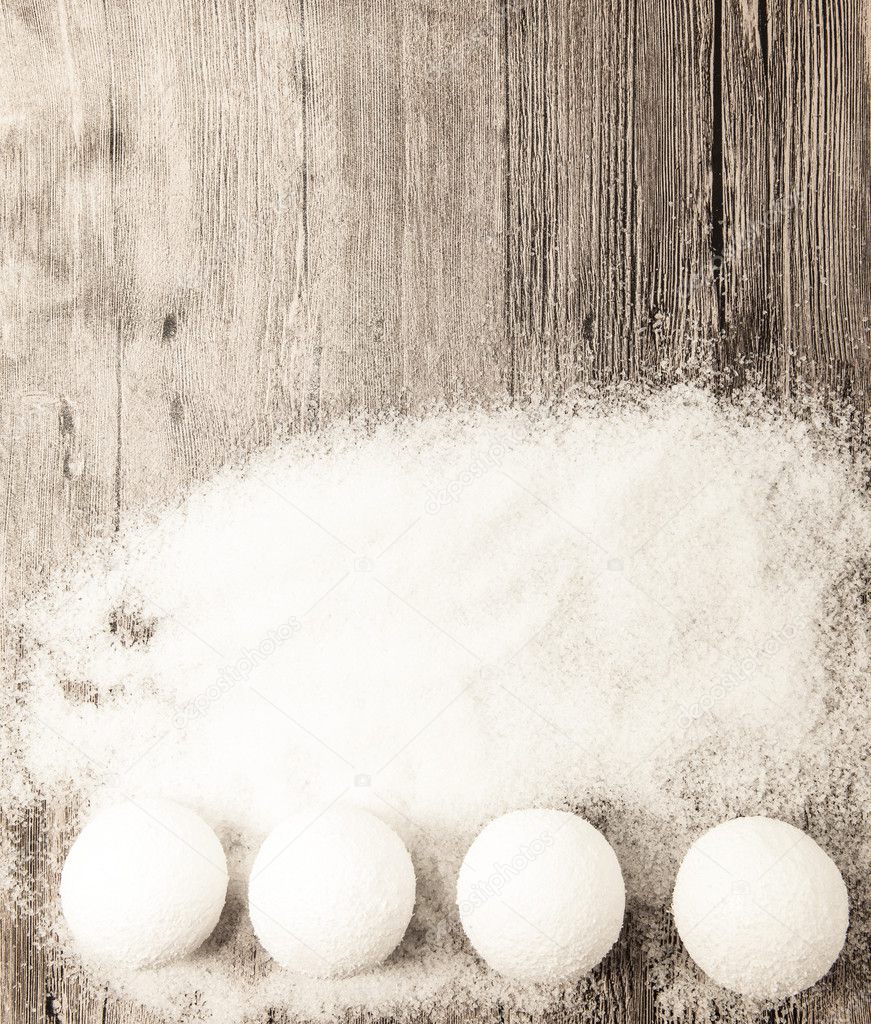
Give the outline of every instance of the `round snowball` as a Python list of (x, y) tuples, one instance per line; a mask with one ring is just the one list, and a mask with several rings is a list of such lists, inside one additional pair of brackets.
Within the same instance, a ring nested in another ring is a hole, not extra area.
[(102, 811), (88, 823), (72, 845), (63, 868), (60, 887), (61, 908), (81, 954), (85, 957), (139, 967), (155, 965), (186, 956), (199, 947), (215, 927), (224, 904), (228, 880), (226, 858), (220, 842), (210, 827), (195, 812), (168, 801), (150, 799), (124, 802)]
[(318, 816), (297, 814), (276, 827), (263, 843), (252, 868), (249, 885), (249, 911), (254, 930), (262, 945), (278, 963), (297, 973), (320, 977), (340, 977), (371, 969), (386, 959), (401, 941), (412, 915), (415, 899), (415, 874), (409, 853), (399, 836), (387, 824), (368, 812), (354, 808), (334, 808)]
[(827, 973), (843, 947), (848, 921), (848, 896), (841, 874), (829, 856), (804, 832), (784, 822), (759, 816), (738, 818), (719, 825), (702, 835), (689, 849), (678, 872), (673, 898), (674, 919), (685, 948), (701, 969), (720, 985), (756, 999), (776, 1000), (809, 987)]
[(457, 898), (462, 924), (474, 948), (493, 969), (508, 977), (524, 981), (557, 983), (572, 980), (587, 972), (602, 959), (620, 935), (625, 907), (625, 888), (618, 860), (607, 839), (588, 822), (574, 814), (553, 810), (534, 809), (511, 812), (487, 824), (466, 853), (458, 878)]

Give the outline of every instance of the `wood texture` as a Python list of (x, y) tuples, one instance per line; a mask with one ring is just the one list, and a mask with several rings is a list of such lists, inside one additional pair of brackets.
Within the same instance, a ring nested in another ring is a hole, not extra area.
[[(653, 4), (604, 0), (217, 0), (209, 4), (151, 0), (6, 0), (0, 11), (0, 477), (3, 488), (2, 607), (5, 611), (97, 533), (114, 530), (128, 513), (152, 502), (176, 501), (194, 481), (281, 432), (314, 429), (331, 418), (392, 407), (407, 412), (459, 397), (482, 401), (564, 393), (591, 380), (693, 376), (710, 359), (738, 381), (755, 372), (782, 394), (805, 382), (837, 389), (866, 407), (871, 321), (871, 12), (866, 0), (667, 0)], [(150, 1017), (75, 984), (34, 947), (28, 922), (7, 908), (0, 919), (1, 1024), (113, 1021), (142, 1024)], [(631, 928), (601, 973), (601, 1021), (661, 1020)], [(869, 1024), (871, 996), (841, 967), (830, 980), (769, 1019)], [(64, 808), (41, 808), (19, 838), (37, 877), (47, 876), (46, 853), (64, 842)], [(6, 686), (15, 679), (15, 637), (2, 630)]]
[(615, 0), (593, 5), (577, 0), (509, 2), (504, 10), (508, 180), (506, 251), (509, 294), (505, 325), (512, 340), (513, 387), (517, 394), (533, 388), (559, 394), (580, 381), (638, 376), (668, 378), (711, 343), (717, 329), (711, 268), (709, 195), (711, 130), (710, 75), (712, 20), (709, 6), (688, 3), (628, 4)]
[(724, 363), (737, 368), (742, 357), (783, 391), (794, 387), (797, 379), (831, 387), (867, 408), (871, 333), (871, 260), (869, 254), (871, 135), (871, 8), (867, 3), (795, 2), (788, 0), (741, 0), (723, 5), (722, 59), (717, 76), (722, 86), (722, 144), (714, 177), (719, 181), (724, 225), (718, 256), (724, 326)]
[(306, 312), (320, 348), (320, 412), (325, 418), (356, 410), (417, 409), (439, 398), (480, 398), (504, 391), (508, 362), (503, 317), (502, 195), (503, 191), (503, 109), (497, 8), (491, 3), (363, 4), (304, 1), (304, 44), (308, 276)]

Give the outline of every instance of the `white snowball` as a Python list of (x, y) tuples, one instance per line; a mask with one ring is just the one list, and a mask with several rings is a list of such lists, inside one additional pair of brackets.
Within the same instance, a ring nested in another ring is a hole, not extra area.
[(168, 801), (145, 799), (120, 803), (101, 812), (88, 823), (71, 847), (62, 871), (60, 895), (64, 916), (83, 956), (138, 967), (149, 966), (184, 957), (194, 951), (213, 931), (225, 902), (228, 879), (224, 850), (214, 832), (200, 817), (188, 809)]
[(466, 854), (458, 879), (457, 897), (462, 924), (474, 948), (493, 969), (506, 976), (524, 981), (559, 982), (575, 979), (590, 970), (605, 956), (620, 934), (625, 906), (625, 889), (619, 862), (610, 844), (589, 822), (569, 812), (536, 809), (512, 812), (494, 820), (483, 829)]
[(673, 896), (673, 911), (677, 929), (690, 956), (716, 983), (747, 996), (774, 1001), (812, 985), (827, 973), (843, 946), (848, 922), (848, 896), (841, 874), (829, 856), (804, 832), (782, 821), (760, 816), (738, 818), (718, 825), (697, 839), (688, 851), (678, 873)]
[(402, 939), (411, 918), (415, 900), (416, 879), (411, 859), (403, 841), (390, 827), (369, 812), (354, 808), (335, 808), (315, 817), (298, 813), (275, 828), (263, 843), (252, 868), (249, 886), (249, 911), (256, 935), (275, 961), (296, 972), (319, 977), (346, 976), (372, 968), (388, 957)]

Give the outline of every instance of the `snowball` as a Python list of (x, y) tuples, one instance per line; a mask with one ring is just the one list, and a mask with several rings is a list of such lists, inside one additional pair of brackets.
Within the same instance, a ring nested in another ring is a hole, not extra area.
[(138, 967), (153, 965), (185, 957), (196, 949), (214, 929), (224, 904), (228, 881), (227, 864), (222, 846), (212, 829), (195, 813), (170, 801), (150, 800), (129, 800), (106, 809), (93, 818), (76, 839), (66, 859), (61, 878), (60, 895), (64, 916), (82, 954), (86, 957)]
[(752, 997), (775, 1001), (812, 985), (828, 972), (843, 947), (849, 917), (847, 891), (838, 867), (815, 841), (794, 826), (769, 817), (741, 817), (718, 825), (697, 839), (688, 851), (679, 870), (674, 891), (673, 908), (676, 925), (687, 951), (704, 972), (723, 986)]
[(552, 810), (523, 810), (506, 814), (487, 825), (469, 848), (460, 870), (457, 892), (461, 921), (474, 948), (498, 973), (524, 981), (557, 982), (577, 978), (597, 964), (614, 944), (621, 930), (625, 903), (624, 885), (619, 862), (610, 844), (590, 823), (572, 813)]
[(252, 868), (249, 886), (249, 909), (255, 932), (270, 955), (282, 965), (298, 973), (320, 977), (340, 977), (371, 969), (385, 960), (401, 941), (413, 913), (416, 883), (413, 865), (403, 841), (388, 825), (370, 813), (356, 808), (334, 808), (317, 816), (296, 814), (275, 828), (262, 845)]

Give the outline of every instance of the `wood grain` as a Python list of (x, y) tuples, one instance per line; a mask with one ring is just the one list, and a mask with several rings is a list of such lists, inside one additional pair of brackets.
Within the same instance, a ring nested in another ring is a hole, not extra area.
[(507, 199), (509, 303), (507, 325), (512, 341), (514, 388), (519, 394), (531, 388), (559, 394), (578, 382), (643, 376), (668, 378), (711, 344), (717, 330), (709, 240), (711, 109), (709, 90), (712, 28), (709, 6), (680, 2), (640, 5), (612, 1), (591, 5), (579, 0), (508, 2), (504, 13), (508, 125), (506, 148), (510, 169)]
[(722, 183), (721, 297), (725, 329), (723, 362), (742, 374), (742, 358), (783, 391), (793, 388), (797, 379), (827, 386), (867, 408), (871, 333), (871, 261), (869, 255), (871, 133), (871, 75), (869, 71), (871, 16), (867, 3), (726, 0), (723, 13), (722, 108), (722, 147), (715, 173)]
[(120, 460), (119, 505), (122, 511), (176, 494), (235, 454), (268, 438), (277, 422), (296, 430), (312, 405), (313, 342), (301, 311), (303, 288), (303, 149), (300, 126), (302, 107), (299, 71), (300, 25), (283, 4), (227, 5), (218, 16), (203, 6), (167, 3), (110, 6), (102, 30), (114, 53), (115, 77), (111, 114), (124, 149), (115, 158), (115, 191), (106, 213), (114, 218), (118, 256), (115, 271), (122, 300), (117, 308)]
[(498, 12), (494, 4), (480, 0), (460, 5), (448, 0), (425, 4), (305, 2), (306, 108), (308, 226), (309, 316), (321, 348), (321, 412), (326, 418), (357, 410), (415, 410), (440, 398), (482, 398), (504, 391), (507, 365), (503, 311), (502, 196), (503, 188), (503, 117)]
[[(866, 408), (871, 320), (871, 14), (866, 0), (668, 0), (655, 4), (601, 0), (217, 0), (209, 4), (148, 0), (6, 0), (0, 12), (0, 476), (3, 487), (2, 606), (4, 612), (97, 534), (111, 531), (142, 505), (179, 500), (192, 483), (279, 433), (311, 429), (361, 410), (410, 412), (459, 397), (485, 402), (564, 393), (589, 381), (691, 377), (710, 357), (737, 382), (756, 371), (780, 394), (805, 381), (846, 394)], [(150, 1022), (148, 1015), (81, 987), (36, 949), (28, 920), (7, 907), (0, 916), (0, 1022)], [(598, 1020), (663, 1021), (631, 928), (599, 974)], [(829, 980), (770, 1016), (770, 1021), (870, 1022), (871, 996), (843, 966)], [(18, 839), (34, 874), (51, 888), (50, 855), (65, 842), (66, 809), (37, 808)], [(7, 685), (15, 685), (15, 636), (0, 630)]]

